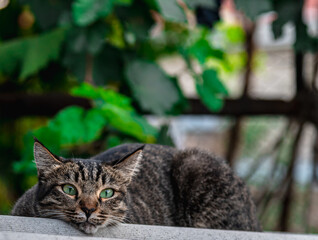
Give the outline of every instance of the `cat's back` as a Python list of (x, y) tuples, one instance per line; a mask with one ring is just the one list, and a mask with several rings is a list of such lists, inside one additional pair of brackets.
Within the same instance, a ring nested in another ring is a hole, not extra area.
[(192, 227), (197, 227), (222, 229), (257, 231), (261, 230), (256, 215), (256, 210), (248, 189), (244, 182), (237, 176), (223, 159), (217, 157), (210, 153), (194, 149), (180, 151), (174, 158), (172, 166), (173, 171), (172, 176), (173, 180), (176, 184), (175, 194), (177, 205), (176, 220), (181, 226)]
[[(146, 224), (173, 225), (191, 227), (197, 227), (221, 229), (250, 230), (260, 230), (256, 215), (255, 207), (248, 190), (243, 181), (235, 175), (231, 169), (224, 161), (210, 153), (195, 149), (185, 150), (178, 150), (174, 148), (166, 146), (150, 144), (145, 144), (143, 152), (143, 156), (139, 168), (139, 172), (134, 176), (129, 188), (127, 197), (128, 213), (128, 220), (133, 223)], [(114, 161), (123, 157), (143, 145), (141, 144), (125, 144), (111, 149), (95, 157), (104, 161)]]

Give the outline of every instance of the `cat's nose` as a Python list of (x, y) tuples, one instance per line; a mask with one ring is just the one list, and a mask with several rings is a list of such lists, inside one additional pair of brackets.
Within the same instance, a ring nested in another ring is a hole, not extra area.
[(80, 208), (82, 209), (85, 214), (87, 218), (88, 219), (93, 212), (97, 210), (95, 208), (91, 208), (89, 209), (85, 207)]

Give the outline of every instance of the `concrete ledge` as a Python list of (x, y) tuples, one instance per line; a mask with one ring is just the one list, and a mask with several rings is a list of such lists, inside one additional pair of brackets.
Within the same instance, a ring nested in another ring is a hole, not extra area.
[(78, 240), (85, 239), (89, 236), (92, 240), (102, 239), (148, 239), (161, 240), (166, 239), (171, 240), (186, 239), (190, 240), (197, 239), (230, 240), (234, 239), (241, 240), (252, 240), (256, 239), (263, 240), (283, 240), (287, 239), (294, 240), (318, 240), (318, 235), (282, 234), (284, 233), (263, 233), (236, 231), (227, 231), (207, 229), (186, 228), (174, 227), (151, 226), (143, 225), (123, 224), (115, 227), (111, 227), (102, 229), (93, 236), (85, 235), (85, 234), (72, 227), (66, 223), (61, 221), (52, 219), (5, 216), (4, 216), (0, 216), (0, 240), (5, 239), (10, 239), (14, 240), (19, 239), (24, 239), (69, 240)]

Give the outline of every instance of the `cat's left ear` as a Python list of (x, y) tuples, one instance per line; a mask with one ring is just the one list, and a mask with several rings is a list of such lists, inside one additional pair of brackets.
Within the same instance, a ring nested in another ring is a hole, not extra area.
[(131, 152), (123, 157), (118, 161), (113, 164), (113, 168), (114, 168), (123, 172), (124, 172), (125, 176), (129, 176), (129, 182), (131, 178), (138, 170), (140, 161), (142, 158), (142, 153), (145, 145), (141, 145), (143, 146), (139, 147), (132, 152)]
[(40, 141), (35, 138), (34, 139), (34, 157), (36, 165), (38, 171), (38, 175), (44, 175), (61, 166), (62, 162), (60, 158), (56, 156), (47, 149)]

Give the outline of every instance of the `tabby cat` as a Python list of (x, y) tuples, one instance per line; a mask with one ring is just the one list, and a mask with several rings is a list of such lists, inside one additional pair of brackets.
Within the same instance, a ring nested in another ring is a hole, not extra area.
[(34, 157), (38, 172), (38, 183), (26, 192), (17, 202), (12, 211), (12, 215), (36, 217), (46, 217), (64, 220), (82, 231), (89, 234), (94, 233), (100, 228), (122, 222), (140, 224), (161, 225), (240, 230), (259, 231), (260, 227), (255, 215), (255, 207), (245, 185), (232, 171), (224, 161), (210, 154), (196, 150), (178, 150), (171, 147), (158, 145), (127, 144), (118, 146), (89, 159), (82, 159), (76, 158), (68, 159), (56, 156), (37, 140), (34, 142)]

